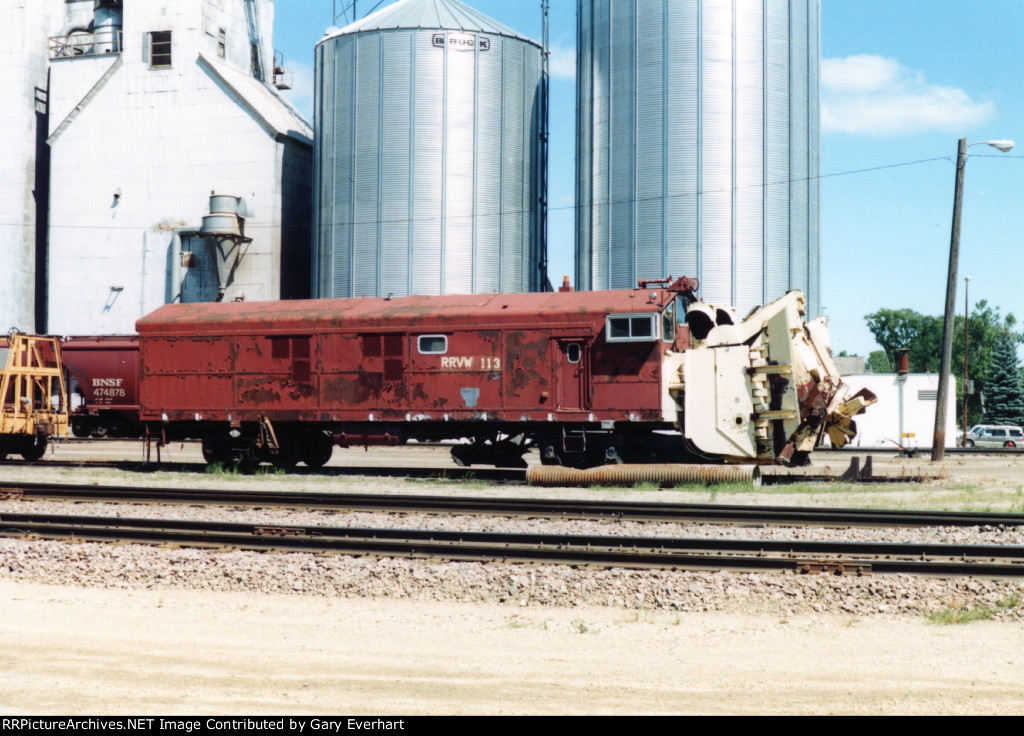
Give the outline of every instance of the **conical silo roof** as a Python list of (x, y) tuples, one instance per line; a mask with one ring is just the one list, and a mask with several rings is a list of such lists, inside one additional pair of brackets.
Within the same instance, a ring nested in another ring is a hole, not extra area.
[(401, 29), (452, 30), (505, 36), (534, 43), (531, 39), (457, 0), (400, 0), (338, 30), (327, 34), (325, 38), (355, 33)]

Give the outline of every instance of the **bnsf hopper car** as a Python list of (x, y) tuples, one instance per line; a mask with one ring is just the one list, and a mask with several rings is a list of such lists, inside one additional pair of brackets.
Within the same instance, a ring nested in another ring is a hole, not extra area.
[(138, 437), (141, 433), (138, 417), (138, 379), (139, 375), (138, 340), (136, 336), (106, 336), (102, 337), (73, 337), (65, 339), (62, 344), (62, 358), (68, 372), (73, 408), (71, 419), (72, 433), (77, 437)]
[(824, 323), (803, 321), (803, 297), (796, 291), (739, 321), (731, 310), (695, 301), (696, 280), (642, 282), (637, 290), (392, 298), (168, 305), (139, 320), (139, 422), (151, 438), (200, 437), (208, 462), (271, 461), (286, 468), (300, 461), (317, 468), (329, 459), (334, 447), (401, 444), (407, 441), (463, 440), (452, 452), (460, 464), (522, 465), (525, 452), (536, 445), (543, 463), (584, 467), (617, 462), (803, 462), (826, 429), (839, 446), (853, 433), (851, 418), (866, 402), (864, 396), (847, 403), (828, 350)]

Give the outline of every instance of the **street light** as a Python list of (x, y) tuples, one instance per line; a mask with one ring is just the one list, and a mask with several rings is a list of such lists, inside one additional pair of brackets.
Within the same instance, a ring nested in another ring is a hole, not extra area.
[[(945, 432), (945, 418), (948, 401), (948, 385), (950, 370), (958, 261), (964, 174), (967, 157), (968, 142), (966, 138), (960, 138), (958, 146), (958, 151), (952, 228), (943, 329), (943, 337), (931, 460), (937, 462), (944, 458)], [(980, 141), (971, 145), (988, 145), (1002, 152), (1007, 152), (1014, 147), (1013, 141), (1005, 140)]]

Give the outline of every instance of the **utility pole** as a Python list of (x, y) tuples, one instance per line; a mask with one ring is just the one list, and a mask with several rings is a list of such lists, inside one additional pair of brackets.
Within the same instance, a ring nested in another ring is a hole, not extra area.
[[(932, 462), (944, 459), (945, 433), (952, 344), (960, 234), (964, 176), (968, 145), (966, 138), (960, 138), (958, 148), (953, 217), (944, 318), (943, 335), (937, 403), (933, 437)], [(1010, 140), (988, 140), (969, 145), (988, 145), (1004, 153), (1012, 149), (1015, 143)]]
[(941, 461), (944, 457), (950, 367), (959, 253), (964, 174), (967, 157), (967, 138), (961, 138), (958, 145), (952, 229), (948, 270), (941, 356), (931, 459), (934, 462)]
[(970, 277), (965, 275), (965, 334), (964, 357), (963, 396), (963, 425), (962, 446), (966, 447), (968, 427), (968, 391), (969, 383), (968, 360), (969, 322), (969, 285)]

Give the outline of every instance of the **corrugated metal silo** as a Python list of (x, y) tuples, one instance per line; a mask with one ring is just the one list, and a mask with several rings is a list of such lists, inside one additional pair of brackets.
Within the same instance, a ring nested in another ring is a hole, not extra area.
[(577, 280), (582, 288), (630, 288), (639, 277), (698, 276), (704, 300), (730, 303), (742, 310), (764, 303), (792, 289), (804, 290), (812, 316), (820, 311), (819, 208), (819, 0), (579, 0), (577, 188)]
[(542, 51), (537, 44), (455, 0), (402, 0), (325, 37), (316, 48), (315, 239), (314, 291), (321, 297), (527, 291), (539, 288), (540, 209), (538, 205), (539, 140)]

